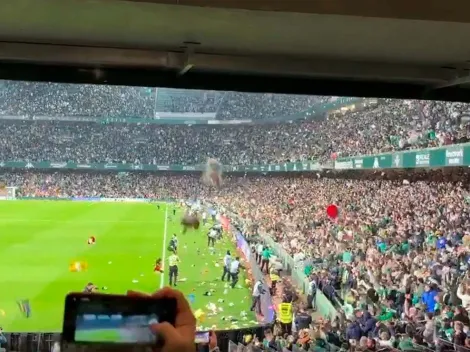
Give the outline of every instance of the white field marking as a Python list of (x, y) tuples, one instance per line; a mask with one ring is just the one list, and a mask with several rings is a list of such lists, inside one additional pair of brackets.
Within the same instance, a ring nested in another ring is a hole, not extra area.
[[(162, 253), (162, 260), (163, 268), (166, 269), (166, 247), (167, 237), (168, 217), (168, 205), (166, 205), (165, 213), (164, 232), (163, 240)], [(164, 284), (164, 274), (160, 274), (160, 288), (163, 288)]]
[(108, 220), (91, 220), (87, 221), (69, 220), (45, 219), (37, 219), (15, 218), (0, 218), (0, 223), (22, 223), (26, 222), (31, 223), (37, 222), (60, 223), (77, 223), (84, 224), (82, 223), (90, 224), (97, 223), (95, 224), (125, 223), (142, 223), (155, 224), (160, 223), (159, 221), (139, 220), (116, 220), (112, 221)]

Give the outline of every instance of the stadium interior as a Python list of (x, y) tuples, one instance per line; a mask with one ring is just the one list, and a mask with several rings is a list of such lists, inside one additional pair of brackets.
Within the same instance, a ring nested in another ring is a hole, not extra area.
[[(3, 243), (0, 253), (0, 351), (59, 351), (64, 296), (70, 291), (123, 294), (129, 289), (150, 293), (173, 284), (188, 303), (198, 332), (214, 331), (215, 340), (190, 345), (188, 350), (244, 352), (373, 351), (470, 351), (470, 189), (470, 111), (468, 38), (470, 15), (454, 0), (443, 3), (346, 1), (106, 0), (4, 0), (0, 5), (0, 225)], [(124, 338), (128, 331), (108, 328), (87, 331), (87, 338)]]

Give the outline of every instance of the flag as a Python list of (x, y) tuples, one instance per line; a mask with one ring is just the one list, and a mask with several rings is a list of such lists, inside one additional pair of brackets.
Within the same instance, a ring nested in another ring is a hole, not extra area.
[(26, 299), (24, 300), (18, 300), (17, 303), (21, 313), (22, 313), (24, 317), (28, 318), (31, 317), (31, 307), (29, 302), (30, 301)]

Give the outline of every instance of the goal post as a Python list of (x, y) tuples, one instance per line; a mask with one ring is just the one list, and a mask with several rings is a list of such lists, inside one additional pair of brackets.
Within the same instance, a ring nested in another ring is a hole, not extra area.
[(8, 200), (12, 200), (16, 199), (16, 193), (17, 187), (6, 187), (6, 199)]

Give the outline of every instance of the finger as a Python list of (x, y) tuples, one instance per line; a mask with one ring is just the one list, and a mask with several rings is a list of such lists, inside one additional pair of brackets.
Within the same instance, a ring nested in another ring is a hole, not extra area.
[(142, 292), (132, 290), (128, 290), (127, 292), (127, 296), (138, 297), (149, 297), (149, 294)]
[(170, 341), (177, 341), (181, 338), (180, 337), (177, 331), (174, 326), (173, 326), (167, 322), (161, 322), (163, 323), (153, 324), (149, 327), (153, 333), (162, 337), (164, 337), (163, 338), (165, 342)]
[(152, 297), (157, 299), (164, 298), (172, 298), (176, 299), (177, 303), (177, 309), (178, 313), (181, 313), (187, 311), (191, 311), (189, 303), (182, 293), (169, 287), (164, 287), (164, 288), (158, 291), (152, 295)]

